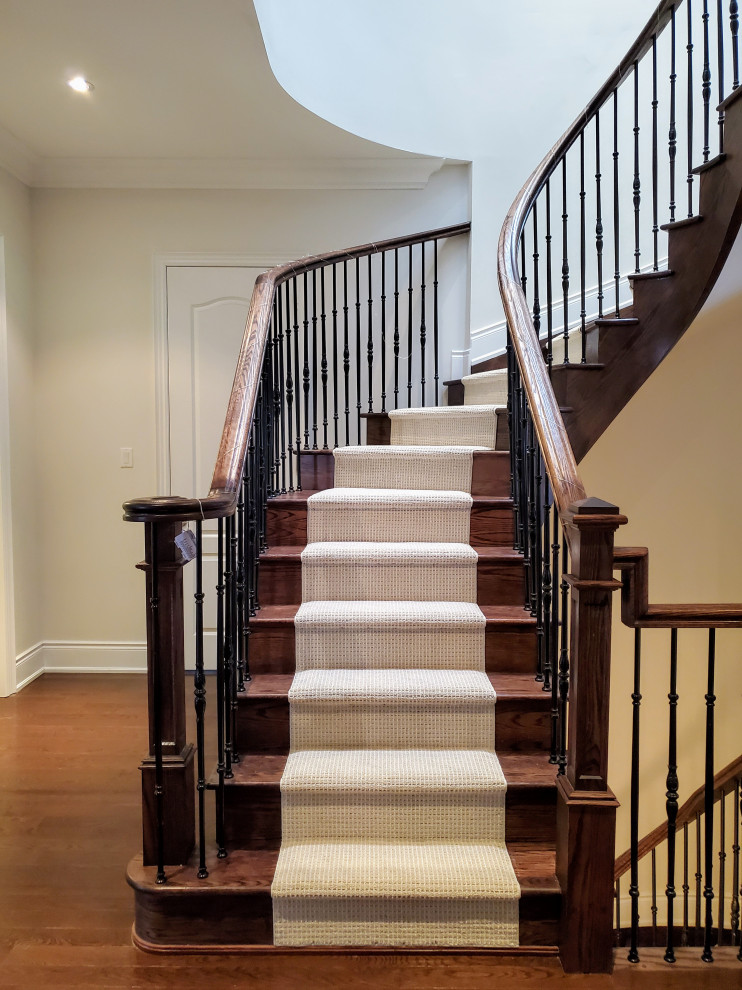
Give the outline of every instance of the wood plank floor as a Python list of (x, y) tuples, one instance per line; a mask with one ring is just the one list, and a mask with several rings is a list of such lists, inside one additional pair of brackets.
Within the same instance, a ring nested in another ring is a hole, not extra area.
[(733, 950), (719, 951), (720, 962), (709, 967), (689, 958), (670, 968), (661, 962), (661, 950), (645, 950), (643, 963), (633, 967), (619, 959), (613, 976), (566, 977), (555, 959), (523, 958), (517, 959), (452, 952), (434, 954), (385, 952), (361, 956), (318, 951), (309, 955), (270, 949), (257, 954), (197, 956), (147, 955), (131, 945), (132, 895), (124, 880), (125, 865), (140, 843), (140, 783), (137, 765), (146, 748), (146, 684), (143, 675), (46, 675), (12, 698), (0, 699), (0, 989), (17, 990), (89, 988), (93, 990), (157, 990), (163, 988), (225, 990), (281, 990), (339, 988), (419, 990), (630, 990), (712, 990), (742, 987), (742, 965), (732, 961)]

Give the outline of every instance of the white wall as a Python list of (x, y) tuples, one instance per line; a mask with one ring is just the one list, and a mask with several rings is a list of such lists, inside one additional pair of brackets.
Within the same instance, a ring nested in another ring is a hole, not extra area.
[[(35, 250), (38, 348), (36, 391), (40, 429), (34, 454), (44, 471), (39, 536), (45, 559), (39, 585), (46, 662), (55, 667), (135, 666), (143, 662), (144, 620), (144, 579), (133, 567), (143, 554), (142, 526), (121, 521), (121, 503), (130, 496), (156, 494), (153, 323), (153, 260), (155, 255), (187, 252), (292, 257), (462, 221), (468, 217), (468, 167), (453, 165), (434, 175), (426, 189), (371, 191), (161, 191), (35, 190), (31, 201)], [(118, 468), (119, 447), (134, 448), (134, 470)]]
[(621, 59), (655, 7), (654, 0), (627, 0), (610, 8), (593, 0), (533, 0), (519, 4), (481, 0), (406, 0), (354, 0), (254, 0), (270, 63), (278, 80), (295, 99), (324, 118), (359, 135), (403, 150), (472, 161), (471, 329), (473, 360), (483, 357), (491, 343), (486, 332), (502, 315), (496, 281), (496, 250), (501, 224), (521, 184)]
[(2, 395), (3, 388), (0, 382), (0, 400), (7, 403), (9, 414), (9, 451), (1, 443), (0, 490), (3, 497), (1, 524), (12, 504), (12, 532), (3, 527), (2, 542), (8, 553), (14, 579), (14, 608), (3, 631), (9, 656), (0, 661), (0, 694), (12, 691), (15, 686), (14, 656), (33, 650), (40, 638), (41, 614), (38, 575), (38, 504), (43, 473), (39, 471), (35, 448), (36, 428), (34, 393), (34, 340), (32, 306), (32, 259), (30, 194), (25, 186), (0, 168), (0, 236), (3, 240), (5, 260), (5, 315), (7, 339), (7, 374), (9, 386), (7, 397)]

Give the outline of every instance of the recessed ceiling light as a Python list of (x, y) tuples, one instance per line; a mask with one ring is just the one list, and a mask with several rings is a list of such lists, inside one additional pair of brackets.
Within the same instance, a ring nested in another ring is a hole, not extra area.
[(81, 76), (76, 76), (68, 80), (68, 85), (75, 91), (79, 93), (86, 93), (92, 91), (94, 88), (93, 84)]

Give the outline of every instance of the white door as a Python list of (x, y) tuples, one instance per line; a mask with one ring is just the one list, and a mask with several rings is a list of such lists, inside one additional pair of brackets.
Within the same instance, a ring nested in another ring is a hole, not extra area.
[[(169, 403), (169, 457), (172, 494), (190, 497), (203, 497), (208, 492), (254, 283), (263, 268), (179, 266), (168, 266), (166, 283)], [(216, 666), (216, 628), (215, 588), (217, 581), (217, 522), (208, 520), (203, 527), (203, 555), (205, 666), (210, 670)], [(184, 571), (185, 659), (187, 670), (195, 667), (195, 629), (193, 601), (196, 564), (190, 563)]]

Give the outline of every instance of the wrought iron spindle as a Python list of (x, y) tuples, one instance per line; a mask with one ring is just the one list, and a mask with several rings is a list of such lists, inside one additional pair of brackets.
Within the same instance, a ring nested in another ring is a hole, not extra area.
[(633, 129), (634, 139), (634, 174), (632, 187), (633, 191), (634, 225), (634, 244), (635, 272), (639, 273), (641, 252), (640, 241), (640, 217), (641, 195), (640, 164), (640, 146), (639, 137), (640, 133), (639, 116), (639, 84), (638, 61), (634, 61), (633, 66), (634, 90), (634, 125)]
[(652, 215), (653, 223), (652, 227), (653, 245), (653, 271), (658, 271), (658, 237), (659, 233), (658, 212), (658, 95), (657, 72), (657, 40), (655, 34), (652, 40), (652, 162)]
[(628, 955), (628, 962), (639, 962), (638, 943), (639, 914), (638, 855), (639, 833), (639, 752), (641, 695), (640, 691), (641, 671), (641, 631), (638, 627), (635, 632), (633, 688), (631, 697), (632, 703), (631, 777), (630, 790), (630, 883), (629, 894), (631, 901), (631, 928), (630, 949)]
[(197, 801), (199, 844), (199, 858), (198, 879), (207, 878), (206, 857), (205, 794), (206, 787), (205, 770), (205, 736), (204, 721), (206, 702), (206, 683), (204, 669), (204, 657), (203, 604), (205, 596), (203, 590), (202, 545), (202, 522), (198, 519), (195, 524), (196, 551), (195, 604), (195, 651), (194, 702), (196, 721), (197, 779)]
[(735, 90), (739, 85), (739, 54), (738, 45), (739, 23), (739, 12), (737, 0), (731, 0), (729, 9), (730, 13), (730, 31), (732, 39), (733, 84), (731, 89)]
[(318, 349), (317, 326), (318, 319), (317, 314), (317, 269), (312, 269), (312, 315), (311, 319), (312, 331), (312, 371), (311, 380), (312, 386), (311, 390), (312, 398), (312, 433), (313, 437), (312, 450), (318, 450), (318, 391), (317, 387), (318, 379)]
[(550, 178), (546, 180), (545, 194), (546, 230), (545, 238), (546, 248), (546, 287), (547, 309), (547, 348), (546, 359), (550, 375), (553, 363), (553, 295), (552, 272), (552, 243)]
[(708, 655), (707, 670), (708, 674), (706, 696), (705, 781), (704, 808), (704, 883), (703, 895), (705, 904), (704, 942), (702, 960), (706, 962), (713, 962), (712, 945), (712, 931), (713, 921), (712, 904), (714, 896), (713, 883), (713, 833), (714, 811), (714, 708), (716, 697), (714, 693), (715, 661), (715, 629), (709, 629)]
[(293, 307), (294, 351), (294, 382), (295, 392), (296, 442), (297, 490), (301, 491), (301, 405), (299, 391), (299, 354), (300, 348), (298, 306), (299, 287), (297, 278), (292, 278), (293, 291)]
[(286, 479), (286, 417), (285, 384), (284, 331), (282, 304), (282, 295), (279, 287), (276, 291), (276, 295), (280, 317), (275, 321), (277, 353), (277, 387), (274, 400), (277, 408), (276, 423), (276, 444), (279, 452), (280, 470), (280, 494), (285, 494), (287, 490)]
[(544, 690), (551, 690), (552, 678), (556, 673), (552, 666), (552, 628), (551, 624), (552, 604), (551, 536), (552, 497), (548, 474), (544, 471), (543, 500), (542, 515), (543, 523), (541, 529), (542, 544), (541, 605), (540, 613), (543, 632), (543, 654)]
[(408, 319), (407, 323), (408, 335), (407, 343), (408, 347), (407, 366), (407, 387), (408, 397), (407, 404), (409, 409), (412, 405), (412, 373), (413, 351), (413, 248), (410, 244), (408, 255)]
[(703, 30), (703, 58), (702, 81), (703, 116), (703, 163), (708, 162), (710, 154), (710, 109), (711, 77), (709, 47), (709, 29), (708, 25), (709, 19), (708, 0), (703, 0), (703, 12), (702, 16)]
[[(532, 616), (534, 607), (533, 596), (533, 562), (532, 557), (535, 522), (533, 515), (533, 489), (534, 485), (533, 474), (534, 444), (532, 420), (527, 405), (527, 400), (524, 395), (523, 407), (522, 430), (524, 446), (522, 484), (523, 488), (524, 526), (524, 550), (523, 555), (525, 608)], [(537, 680), (541, 681), (544, 677), (541, 668), (537, 667)]]
[(224, 519), (219, 517), (217, 527), (217, 571), (216, 602), (216, 640), (217, 662), (217, 777), (216, 802), (216, 841), (218, 858), (224, 858), (227, 854), (225, 843), (225, 820), (224, 816), (225, 804), (224, 783), (226, 770), (225, 755), (225, 688), (224, 637)]
[(287, 435), (289, 492), (294, 492), (293, 447), (293, 411), (294, 381), (292, 371), (292, 357), (291, 336), (292, 332), (290, 302), (290, 284), (288, 280), (284, 285), (285, 297), (286, 327), (286, 373), (285, 390), (287, 414)]
[(619, 170), (618, 125), (618, 88), (613, 93), (613, 206), (614, 274), (615, 300), (615, 316), (620, 317), (620, 280), (621, 276), (620, 265), (620, 236), (619, 232), (620, 224)]
[(528, 281), (526, 261), (526, 238), (525, 225), (521, 235), (520, 243), (521, 257), (520, 269), (521, 273), (521, 285), (527, 300), (527, 287)]
[(566, 580), (566, 575), (569, 562), (566, 537), (562, 536), (561, 563), (562, 573), (560, 589), (561, 595), (559, 682), (559, 719), (560, 735), (558, 759), (559, 775), (564, 775), (566, 771), (567, 757), (567, 715), (569, 695), (570, 668), (568, 642), (568, 609), (569, 587)]
[(320, 321), (321, 355), (320, 371), (322, 395), (322, 433), (323, 437), (322, 450), (328, 450), (328, 366), (326, 320), (325, 277), (325, 267), (319, 269), (320, 285)]
[(586, 334), (586, 200), (585, 177), (585, 133), (584, 128), (580, 133), (580, 192), (579, 196), (580, 202), (580, 325), (581, 363), (587, 363), (586, 350), (587, 341)]
[(718, 142), (719, 154), (724, 153), (724, 128), (725, 114), (724, 110), (721, 106), (725, 96), (724, 87), (724, 58), (723, 21), (722, 0), (717, 0), (717, 53), (718, 99), (719, 108), (718, 111)]
[(259, 559), (259, 551), (257, 527), (257, 462), (255, 440), (256, 429), (254, 423), (249, 434), (247, 465), (248, 496), (247, 517), (247, 540), (249, 549), (248, 566), (248, 614), (253, 617), (260, 605), (257, 599)]
[(233, 671), (234, 669), (233, 612), (232, 532), (233, 528), (233, 515), (225, 518), (225, 558), (224, 583), (225, 590), (224, 599), (224, 623), (223, 627), (224, 641), (223, 661), (224, 671), (225, 751), (225, 779), (232, 779), (234, 775), (232, 767), (234, 751), (233, 747), (234, 739), (232, 715), (232, 705), (234, 689)]
[(368, 333), (367, 340), (368, 387), (368, 412), (373, 413), (373, 363), (374, 355), (373, 332), (373, 302), (372, 279), (372, 256), (368, 255), (368, 298), (367, 329)]
[(304, 450), (309, 450), (309, 404), (310, 382), (309, 351), (309, 308), (308, 285), (308, 274), (304, 271), (303, 278), (303, 301), (304, 305), (303, 312), (303, 374), (304, 416)]
[(692, 37), (692, 0), (686, 0), (687, 24), (687, 43), (686, 47), (687, 57), (687, 174), (688, 218), (693, 217), (693, 184), (694, 180), (693, 147), (694, 108), (693, 101), (693, 53), (694, 47)]
[(548, 690), (543, 635), (543, 620), (542, 575), (543, 569), (541, 532), (542, 522), (541, 518), (543, 469), (540, 449), (532, 419), (531, 420), (533, 479), (532, 502), (530, 516), (530, 529), (532, 548), (532, 607), (531, 611), (536, 620), (536, 631), (538, 666), (544, 676), (544, 690)]
[(236, 689), (238, 693), (244, 693), (245, 687), (245, 675), (247, 667), (247, 631), (245, 600), (245, 516), (244, 485), (241, 480), (238, 490), (238, 500), (236, 514), (236, 534), (237, 544), (236, 567), (236, 661), (237, 684)]
[(421, 276), (420, 299), (420, 340), (421, 368), (421, 406), (425, 407), (426, 363), (426, 338), (427, 334), (426, 325), (425, 302), (426, 285), (425, 280), (425, 241), (420, 245), (421, 251)]
[(533, 250), (532, 254), (533, 266), (533, 295), (532, 312), (534, 327), (537, 337), (540, 337), (541, 313), (539, 293), (539, 262), (540, 258), (539, 249), (538, 224), (538, 200), (533, 205)]
[(740, 803), (740, 783), (739, 779), (735, 781), (733, 796), (733, 833), (732, 856), (732, 891), (730, 913), (731, 945), (741, 945), (740, 953), (742, 959), (742, 944), (740, 940), (740, 820), (742, 813), (742, 807)]
[(671, 9), (671, 28), (670, 57), (671, 61), (670, 82), (670, 118), (668, 136), (669, 175), (669, 206), (670, 222), (675, 222), (675, 199), (676, 164), (677, 146), (676, 109), (676, 84), (677, 80), (676, 65), (676, 34), (675, 5)]
[(702, 898), (702, 883), (703, 877), (701, 865), (701, 817), (700, 812), (697, 812), (695, 818), (696, 846), (696, 871), (694, 876), (695, 882), (695, 937), (694, 944), (701, 944), (701, 922), (702, 914), (701, 910)]
[(339, 446), (339, 406), (338, 383), (338, 321), (337, 298), (337, 264), (332, 264), (332, 336), (333, 346), (332, 350), (333, 358), (332, 364), (333, 372), (333, 413), (334, 435), (334, 447)]
[(677, 740), (677, 705), (679, 697), (677, 691), (677, 650), (678, 632), (673, 627), (671, 634), (669, 709), (669, 726), (668, 771), (666, 779), (667, 847), (667, 883), (666, 887), (667, 909), (667, 938), (664, 958), (667, 963), (675, 963), (674, 942), (674, 922), (675, 876), (676, 824), (678, 809)]
[(355, 264), (355, 304), (356, 322), (356, 354), (355, 358), (356, 370), (356, 396), (357, 430), (357, 442), (360, 446), (361, 440), (361, 354), (361, 307), (360, 284), (360, 259), (356, 257)]
[(620, 878), (615, 881), (614, 895), (615, 905), (615, 943), (616, 947), (620, 947), (621, 943), (621, 909), (620, 899), (621, 895)]
[(434, 403), (437, 407), (439, 400), (439, 319), (438, 296), (438, 240), (433, 240), (433, 249), (434, 253), (433, 258), (434, 271), (433, 294), (434, 322), (434, 369), (435, 401)]
[(566, 154), (562, 159), (562, 270), (563, 322), (563, 337), (564, 349), (563, 364), (569, 364), (569, 286), (570, 282), (568, 252), (568, 222), (567, 199), (567, 167)]
[(725, 914), (725, 899), (726, 861), (727, 857), (726, 848), (726, 795), (722, 791), (719, 806), (720, 841), (718, 854), (719, 860), (719, 880), (717, 938), (717, 944), (720, 946), (724, 944)]
[(687, 947), (689, 942), (689, 844), (688, 823), (686, 821), (683, 826), (683, 882), (682, 886), (683, 898), (683, 925), (681, 937), (681, 946)]
[(652, 946), (657, 946), (657, 917), (658, 913), (657, 898), (657, 884), (656, 861), (656, 850), (654, 847), (651, 852), (651, 907), (652, 929)]
[(350, 444), (350, 410), (349, 387), (350, 360), (349, 343), (349, 317), (348, 294), (348, 262), (343, 261), (343, 289), (344, 293), (343, 312), (343, 355), (344, 389), (345, 440), (346, 446)]
[(554, 519), (552, 540), (550, 549), (551, 553), (553, 584), (551, 629), (552, 627), (552, 647), (550, 661), (550, 666), (552, 671), (551, 688), (550, 737), (550, 764), (559, 765), (560, 761), (560, 707), (559, 684), (559, 656), (561, 632), (560, 623), (560, 605), (562, 574), (560, 568), (559, 518), (557, 509), (555, 504), (554, 509)]
[(399, 251), (395, 247), (394, 254), (394, 325), (393, 342), (394, 364), (394, 408), (398, 409), (399, 381), (399, 362), (400, 340), (399, 315)]
[(386, 300), (386, 252), (382, 252), (381, 257), (381, 367), (381, 413), (386, 412)]
[(596, 192), (596, 213), (595, 236), (596, 258), (598, 293), (597, 297), (598, 309), (598, 318), (603, 318), (604, 291), (603, 286), (603, 236), (604, 232), (602, 214), (601, 185), (602, 177), (601, 173), (600, 140), (600, 112), (598, 110), (595, 116), (595, 170)]
[(230, 674), (229, 681), (231, 753), (231, 761), (233, 765), (241, 762), (236, 743), (236, 725), (238, 704), (237, 699), (238, 680), (237, 663), (238, 659), (237, 648), (238, 619), (237, 604), (237, 560), (238, 542), (236, 513), (233, 513), (228, 519), (230, 564), (229, 597), (230, 630), (229, 634), (231, 642)]

